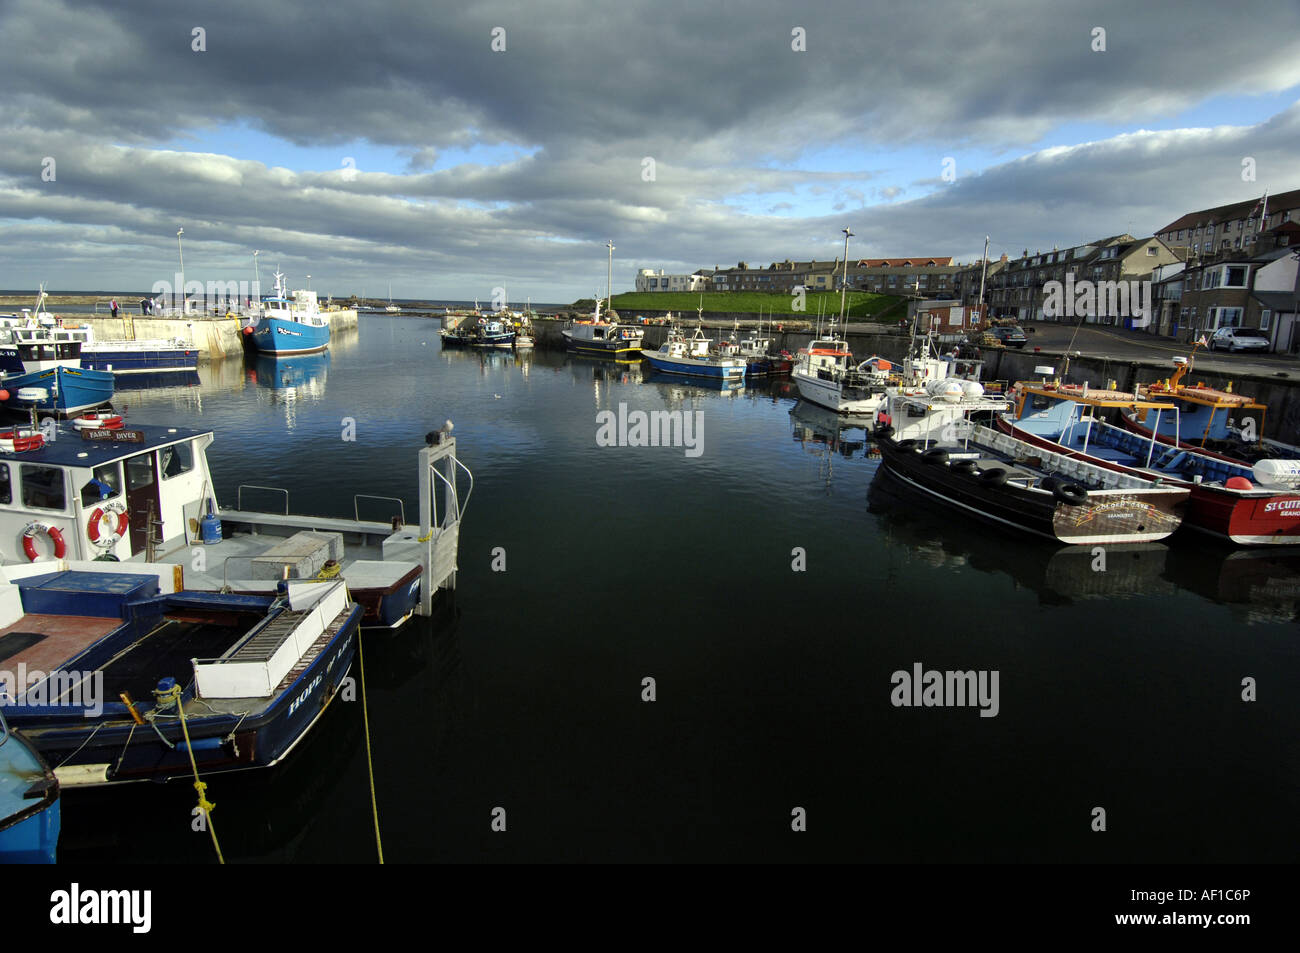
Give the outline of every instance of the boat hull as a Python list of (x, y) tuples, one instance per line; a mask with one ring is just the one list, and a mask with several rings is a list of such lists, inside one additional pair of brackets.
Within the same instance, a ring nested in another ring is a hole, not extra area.
[(197, 371), (197, 350), (174, 347), (145, 348), (128, 350), (110, 348), (89, 350), (84, 346), (81, 353), (81, 368), (107, 372), (119, 375), (147, 374)]
[(51, 864), (56, 863), (56, 848), (61, 825), (61, 805), (59, 784), (49, 766), (36, 749), (22, 734), (12, 733), (0, 749), (0, 863)]
[(795, 372), (792, 377), (800, 396), (808, 401), (843, 415), (863, 416), (876, 414), (884, 405), (886, 398), (884, 393), (870, 395), (863, 398), (844, 398), (843, 389), (837, 381), (825, 380), (800, 372)]
[[(39, 411), (52, 412), (61, 415), (70, 415), (107, 404), (111, 401), (114, 393), (114, 375), (108, 372), (60, 366), (30, 373), (6, 377), (2, 386), (11, 396), (4, 406), (25, 410), (34, 407)], [(36, 401), (23, 400), (18, 397), (18, 390), (27, 387), (37, 387), (47, 391), (47, 397)]]
[[(1188, 528), (1207, 533), (1240, 546), (1283, 545), (1300, 544), (1300, 493), (1248, 494), (1229, 490), (1221, 486), (1165, 477), (1165, 482), (1191, 491), (1183, 521)], [(1025, 442), (1116, 471), (1149, 478), (1151, 474), (1129, 466), (1069, 448), (1016, 426), (1005, 419), (998, 419), (998, 428)], [(1141, 437), (1150, 440), (1149, 431)]]
[(257, 323), (251, 336), (254, 348), (260, 353), (276, 356), (283, 355), (311, 353), (326, 349), (330, 342), (330, 330), (328, 326), (315, 326), (277, 318), (263, 317)]
[[(344, 622), (324, 633), (308, 652), (310, 662), (287, 677), (272, 699), (223, 700), (220, 711), (186, 693), (187, 729), (195, 762), (200, 775), (273, 766), (288, 755), (333, 700), (353, 661), (363, 608), (355, 603)], [(24, 725), (25, 731), (47, 759), (59, 764), (60, 779), (64, 786), (98, 786), (144, 780), (163, 781), (175, 778), (192, 778), (193, 771), (183, 733), (177, 718), (158, 719), (158, 730), (135, 729), (122, 704), (106, 704), (100, 718), (75, 717), (27, 718), (22, 708), (14, 709), (13, 722)], [(172, 746), (162, 743), (157, 732), (165, 736)]]
[(608, 339), (589, 339), (577, 336), (566, 330), (562, 332), (567, 350), (571, 353), (622, 360), (639, 360), (643, 357), (641, 338), (629, 339), (620, 338)]
[(1072, 545), (1150, 542), (1166, 538), (1178, 528), (1182, 518), (1177, 508), (1187, 497), (1184, 489), (1138, 494), (1116, 491), (1090, 494), (1083, 505), (1073, 505), (1057, 500), (1054, 494), (1005, 483), (1000, 486), (987, 486), (976, 476), (953, 471), (947, 463), (928, 463), (922, 454), (889, 438), (878, 441), (883, 463), (893, 476), (956, 509), (999, 524)]
[(663, 373), (708, 379), (718, 381), (729, 381), (744, 380), (746, 367), (743, 362), (724, 363), (695, 360), (687, 358), (678, 358), (666, 357), (657, 352), (643, 350), (639, 353), (649, 362), (654, 369)]

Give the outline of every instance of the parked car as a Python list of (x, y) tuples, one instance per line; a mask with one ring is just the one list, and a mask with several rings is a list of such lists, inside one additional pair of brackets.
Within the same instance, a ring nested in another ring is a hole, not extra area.
[(994, 326), (987, 331), (1002, 344), (1007, 347), (1022, 348), (1026, 345), (1027, 339), (1023, 330), (1017, 326)]
[(1246, 328), (1224, 327), (1215, 332), (1208, 342), (1209, 350), (1213, 351), (1225, 349), (1230, 352), (1243, 351), (1268, 351), (1271, 345), (1267, 337), (1257, 330)]

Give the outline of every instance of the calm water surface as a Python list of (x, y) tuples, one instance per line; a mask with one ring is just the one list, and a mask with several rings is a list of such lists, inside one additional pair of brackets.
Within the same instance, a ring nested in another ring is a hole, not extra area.
[[(425, 432), (450, 419), (476, 483), (462, 530), (459, 589), (436, 618), (363, 640), (380, 819), (387, 861), (847, 860), (1294, 861), (1298, 850), (1300, 559), (1293, 555), (1232, 553), (1194, 538), (1108, 552), (1103, 573), (1092, 555), (1010, 536), (935, 508), (880, 477), (863, 430), (837, 428), (780, 384), (727, 394), (656, 377), (650, 371), (554, 355), (441, 351), (436, 320), (365, 317), (324, 356), (206, 365), (192, 386), (118, 392), (134, 422), (209, 427), (218, 435), (210, 456), (220, 500), (232, 506), (239, 483), (289, 487), (294, 511), (350, 516), (355, 492), (401, 497), (416, 516), (416, 452)], [(213, 776), (208, 793), (228, 861), (371, 861), (375, 856), (360, 704), (337, 703), (285, 765), (261, 776)], [(190, 831), (191, 786), (171, 783), (67, 795), (62, 858), (75, 861), (212, 860), (208, 836)], [(999, 714), (983, 719), (976, 708), (894, 707), (891, 674), (917, 663), (928, 669), (997, 671)], [(692, 459), (679, 447), (597, 447), (597, 412), (627, 409), (700, 411), (704, 453)], [(1241, 681), (1256, 678), (1258, 702), (1243, 702)], [(507, 831), (490, 829), (495, 807), (505, 808)], [(1094, 808), (1106, 810), (1106, 832), (1092, 831)], [(794, 809), (806, 811), (806, 832), (791, 831)], [(491, 571), (495, 548), (505, 549), (506, 572)], [(644, 678), (655, 679), (656, 701), (642, 701)], [(355, 422), (356, 442), (342, 440), (347, 417)]]

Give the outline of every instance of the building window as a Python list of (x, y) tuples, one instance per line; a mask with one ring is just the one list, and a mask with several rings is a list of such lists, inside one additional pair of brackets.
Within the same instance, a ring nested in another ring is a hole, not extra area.
[(8, 464), (0, 464), (0, 503), (9, 504), (12, 502), (12, 495), (9, 470)]
[(21, 467), (22, 493), (23, 506), (32, 508), (62, 511), (66, 506), (66, 497), (62, 468), (23, 463)]
[(1265, 331), (1269, 330), (1271, 321), (1271, 310), (1265, 309), (1261, 312), (1260, 323), (1260, 330)]
[(1248, 270), (1247, 266), (1226, 266), (1223, 284), (1224, 287), (1245, 287)]
[(1227, 327), (1239, 327), (1241, 324), (1242, 308), (1218, 308), (1211, 311), (1212, 316), (1217, 316), (1217, 319), (1212, 322), (1211, 326), (1216, 328)]

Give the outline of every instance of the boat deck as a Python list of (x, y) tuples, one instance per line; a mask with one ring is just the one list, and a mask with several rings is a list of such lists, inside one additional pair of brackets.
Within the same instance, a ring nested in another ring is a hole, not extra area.
[[(266, 557), (271, 550), (285, 543), (287, 536), (237, 533), (214, 544), (176, 547), (158, 557), (159, 561), (179, 565), (183, 568), (186, 588), (216, 592), (227, 585), (234, 591), (248, 593), (270, 593), (275, 591), (278, 579), (253, 579), (250, 570), (254, 559)], [(411, 568), (411, 564), (383, 560), (382, 545), (346, 542), (342, 561), (343, 575), (353, 589), (390, 584)], [(204, 553), (206, 566), (195, 568), (194, 551)]]
[[(66, 662), (123, 624), (122, 619), (87, 616), (49, 615), (33, 613), (0, 630), (0, 666), (13, 673), (21, 663), (30, 672), (50, 672), (60, 668)], [(15, 690), (22, 690), (26, 686), (15, 686)]]

